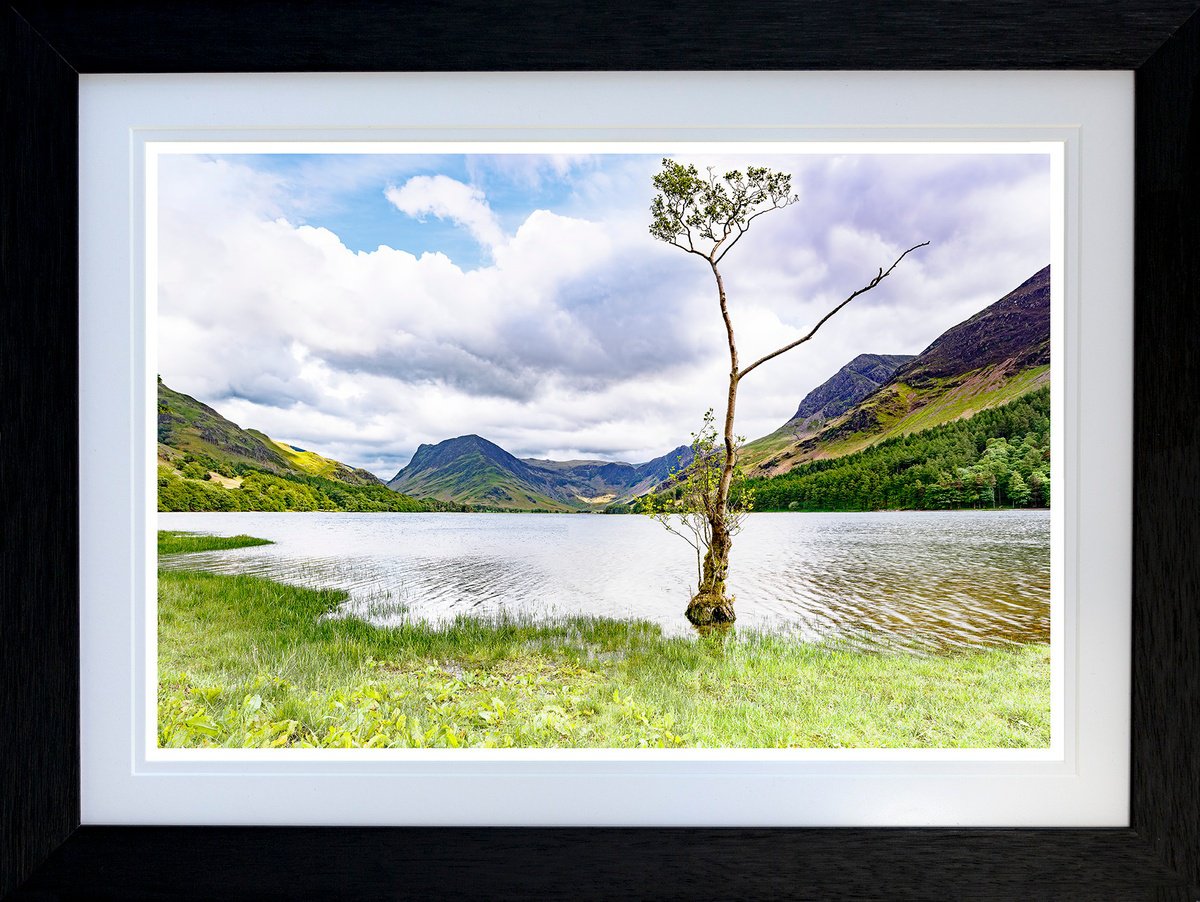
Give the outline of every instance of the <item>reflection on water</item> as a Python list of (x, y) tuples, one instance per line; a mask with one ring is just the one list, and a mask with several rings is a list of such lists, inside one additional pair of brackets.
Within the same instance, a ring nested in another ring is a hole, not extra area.
[[(652, 620), (674, 634), (690, 630), (682, 614), (696, 578), (693, 549), (646, 517), (632, 516), (494, 514), (184, 513), (159, 515), (159, 529), (252, 535), (274, 540), (273, 545), (163, 558), (161, 566), (259, 575), (302, 586), (342, 588), (351, 596), (343, 611), (385, 626), (411, 616), (438, 622), (462, 614), (585, 614)], [(1049, 513), (1042, 511), (983, 511), (826, 514), (751, 514), (734, 544), (729, 588), (736, 597), (739, 628), (797, 632), (806, 639), (837, 638), (874, 645), (913, 645), (942, 650), (1048, 640), (1050, 583)]]

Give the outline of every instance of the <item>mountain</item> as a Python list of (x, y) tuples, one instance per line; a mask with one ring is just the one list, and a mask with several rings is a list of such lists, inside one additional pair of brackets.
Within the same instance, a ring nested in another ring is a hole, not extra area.
[(171, 389), (160, 378), (158, 382), (157, 419), (159, 458), (168, 462), (180, 462), (186, 454), (205, 458), (215, 466), (228, 465), (247, 467), (283, 475), (290, 474), (316, 475), (351, 485), (380, 485), (381, 481), (366, 470), (352, 468), (345, 464), (274, 440), (257, 430), (243, 429), (210, 407), (189, 396)]
[(888, 438), (911, 433), (967, 417), (979, 411), (1003, 404), (1050, 382), (1050, 267), (1046, 267), (985, 309), (943, 333), (919, 355), (901, 363), (881, 385), (845, 407), (841, 413), (813, 428), (818, 414), (831, 409), (820, 403), (827, 385), (836, 410), (836, 382), (852, 391), (852, 377), (838, 378), (862, 358), (858, 358), (802, 401), (798, 417), (812, 397), (813, 418), (795, 417), (777, 431), (745, 446), (744, 463), (754, 475), (773, 475), (786, 472), (803, 461), (847, 455)]
[(386, 485), (411, 496), (503, 509), (561, 511), (596, 510), (615, 501), (630, 499), (666, 480), (672, 468), (689, 463), (691, 452), (686, 445), (644, 464), (590, 460), (559, 461), (535, 459), (520, 459), (479, 435), (464, 435), (432, 445), (421, 444), (408, 465), (400, 470)]
[(535, 469), (488, 440), (474, 434), (448, 439), (435, 445), (421, 444), (409, 463), (387, 482), (389, 488), (412, 496), (501, 508), (565, 511), (572, 508), (563, 499), (554, 497), (546, 473)]
[[(672, 469), (690, 463), (691, 449), (685, 445), (644, 464), (590, 460), (561, 461), (520, 459), (479, 435), (465, 435), (432, 445), (422, 444), (411, 459), (386, 485), (399, 494), (431, 500), (435, 506), (443, 502), (501, 509), (557, 511), (599, 510), (613, 501), (627, 500), (664, 482)], [(351, 486), (382, 489), (383, 483), (371, 473), (272, 438), (258, 430), (241, 428), (212, 408), (158, 380), (158, 454), (161, 473), (207, 482), (211, 487), (238, 488), (245, 473), (254, 470), (286, 477), (318, 477)], [(335, 491), (324, 483), (326, 495)]]
[(892, 355), (860, 354), (841, 369), (831, 378), (808, 394), (801, 402), (796, 413), (788, 423), (800, 426), (811, 424), (817, 421), (827, 421), (842, 414), (856, 402), (864, 398), (887, 382), (901, 365), (914, 359), (914, 355)]
[(591, 506), (626, 500), (649, 490), (665, 481), (673, 470), (681, 469), (691, 462), (692, 453), (689, 446), (680, 446), (666, 454), (641, 464), (587, 460), (556, 461), (527, 458), (524, 462), (536, 468), (550, 473), (554, 489), (577, 504), (581, 502)]
[(744, 452), (743, 460), (761, 460), (785, 449), (820, 430), (827, 423), (836, 418), (886, 383), (900, 366), (914, 359), (914, 355), (894, 355), (860, 354), (843, 367), (833, 376), (805, 396), (793, 417), (773, 433), (749, 444)]

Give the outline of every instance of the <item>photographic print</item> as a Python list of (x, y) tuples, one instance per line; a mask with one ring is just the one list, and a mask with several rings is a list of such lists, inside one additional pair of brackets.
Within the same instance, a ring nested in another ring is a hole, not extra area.
[(1047, 145), (1015, 144), (391, 145), (383, 150), (246, 146), (160, 151), (149, 188), (157, 418), (157, 741), (159, 748), (1044, 749), (1051, 745), (1051, 340), (1062, 193)]

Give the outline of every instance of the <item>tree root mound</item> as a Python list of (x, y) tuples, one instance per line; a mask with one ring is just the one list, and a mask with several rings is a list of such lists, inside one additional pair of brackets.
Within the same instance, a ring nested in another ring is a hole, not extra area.
[(698, 594), (692, 598), (686, 610), (685, 615), (692, 624), (698, 626), (708, 626), (720, 624), (732, 624), (736, 618), (733, 606), (734, 599), (712, 594)]

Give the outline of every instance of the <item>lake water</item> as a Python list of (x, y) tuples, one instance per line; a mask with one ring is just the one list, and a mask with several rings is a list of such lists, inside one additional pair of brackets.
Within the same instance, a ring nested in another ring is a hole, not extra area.
[[(160, 566), (260, 575), (298, 586), (343, 588), (351, 596), (343, 611), (385, 626), (406, 617), (440, 621), (459, 615), (515, 613), (545, 616), (584, 614), (652, 620), (672, 634), (691, 630), (682, 614), (697, 576), (693, 549), (651, 519), (637, 515), (394, 513), (159, 513), (157, 528), (229, 535), (246, 534), (273, 540), (275, 545), (165, 557)], [(944, 650), (1049, 640), (1050, 519), (1047, 511), (974, 511), (970, 512), (762, 513), (749, 515), (734, 544), (729, 585), (741, 629), (795, 632), (807, 640), (840, 637), (871, 646), (914, 646)]]

